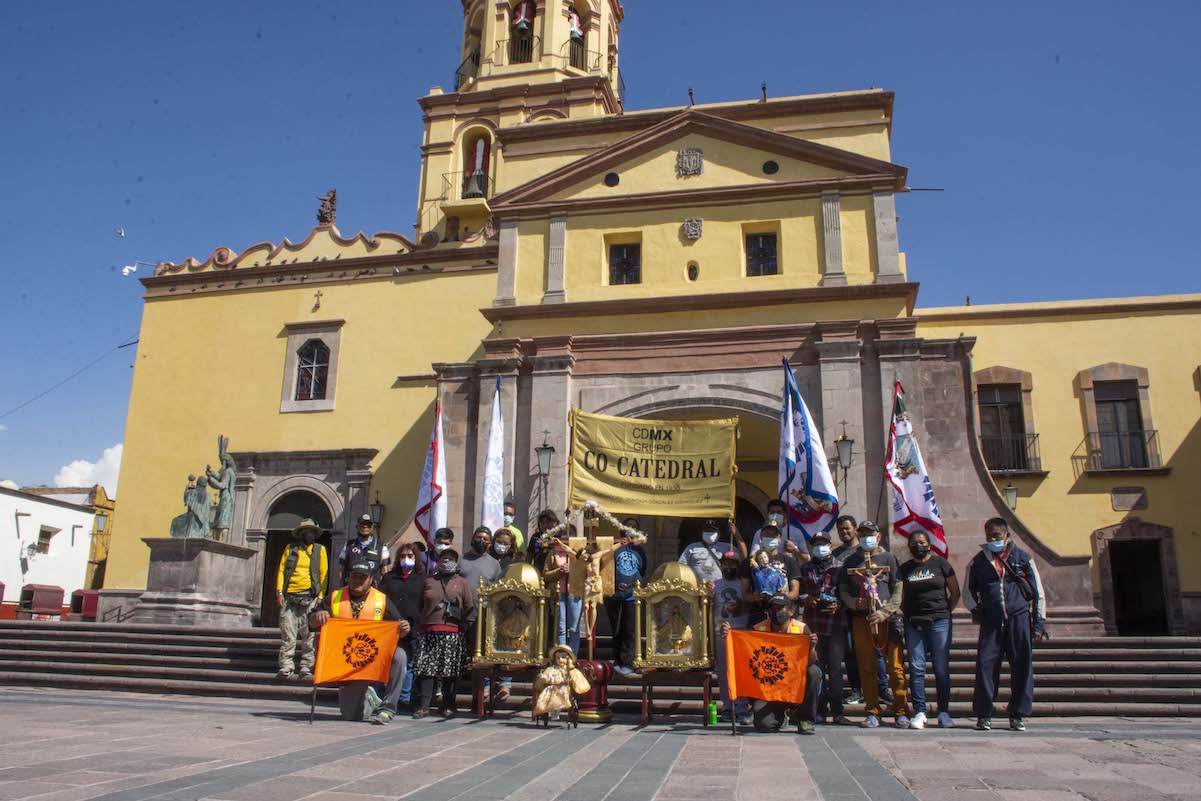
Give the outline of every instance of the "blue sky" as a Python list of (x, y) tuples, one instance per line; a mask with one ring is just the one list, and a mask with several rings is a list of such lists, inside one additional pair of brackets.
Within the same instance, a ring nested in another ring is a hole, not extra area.
[[(434, 85), (447, 86), (457, 65), (461, 18), (459, 0), (359, 0), (355, 2), (39, 3), (4, 3), (0, 18), (0, 103), (4, 147), (0, 149), (0, 216), (7, 230), (0, 262), (0, 304), (10, 368), (0, 387), (0, 415), (137, 333), (141, 285), (120, 273), (126, 263), (207, 256), (218, 244), (238, 249), (263, 239), (302, 238), (312, 226), (316, 195), (336, 186), (341, 230), (413, 230), (421, 121), (416, 99)], [(1201, 277), (1195, 245), (1198, 160), (1201, 4), (1194, 2), (917, 3), (899, 4), (627, 0), (621, 53), (630, 109), (683, 104), (692, 85), (699, 102), (754, 98), (765, 79), (773, 96), (875, 87), (896, 90), (893, 159), (910, 167), (910, 185), (947, 191), (915, 193), (899, 200), (901, 244), (925, 305), (1019, 301), (1200, 291)], [(80, 480), (106, 474), (101, 453), (122, 441), (134, 348), (114, 353), (48, 396), (0, 420), (0, 477), (23, 484), (49, 482), (63, 465), (80, 460), (67, 475)]]

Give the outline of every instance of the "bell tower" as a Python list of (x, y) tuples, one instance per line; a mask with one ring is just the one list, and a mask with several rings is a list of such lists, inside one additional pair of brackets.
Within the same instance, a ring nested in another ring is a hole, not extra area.
[(624, 10), (619, 0), (463, 0), (464, 24), (460, 63), (455, 75), (454, 91), (459, 93), (479, 91), (510, 85), (555, 83), (583, 77), (603, 77), (620, 106), (622, 87), (618, 63), (618, 39)]

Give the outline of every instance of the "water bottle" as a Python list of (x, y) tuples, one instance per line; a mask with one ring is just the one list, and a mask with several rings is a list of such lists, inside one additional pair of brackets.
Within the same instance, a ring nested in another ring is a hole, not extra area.
[(718, 721), (718, 713), (716, 701), (710, 701), (708, 705), (707, 714), (707, 721), (709, 725), (717, 725)]

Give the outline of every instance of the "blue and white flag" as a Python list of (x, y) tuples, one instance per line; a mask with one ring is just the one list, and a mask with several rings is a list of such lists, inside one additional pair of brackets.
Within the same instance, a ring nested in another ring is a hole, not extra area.
[(807, 542), (814, 534), (827, 531), (832, 528), (839, 514), (839, 503), (835, 486), (821, 439), (799, 390), (793, 370), (785, 357), (783, 363), (785, 376), (780, 431), (779, 496), (787, 505), (790, 511), (789, 529), (799, 529)]
[(480, 524), (488, 527), (494, 532), (503, 526), (504, 477), (505, 469), (504, 442), (504, 425), (500, 400), (502, 380), (501, 376), (497, 376), (490, 423), (490, 429), (486, 452), (484, 469), (482, 501)]

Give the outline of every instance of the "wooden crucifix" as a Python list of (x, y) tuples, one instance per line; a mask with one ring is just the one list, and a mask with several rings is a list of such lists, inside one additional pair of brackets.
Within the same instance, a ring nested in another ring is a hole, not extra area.
[[(864, 564), (857, 568), (847, 568), (846, 572), (850, 575), (861, 577), (860, 590), (860, 597), (866, 595), (868, 602), (868, 610), (869, 616), (879, 610), (880, 606), (877, 584), (879, 576), (890, 571), (890, 567), (886, 565), (877, 566), (873, 564), (869, 553)], [(878, 636), (878, 623), (868, 622), (874, 638)]]

